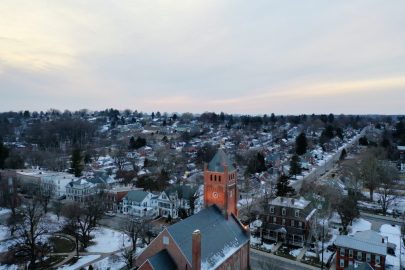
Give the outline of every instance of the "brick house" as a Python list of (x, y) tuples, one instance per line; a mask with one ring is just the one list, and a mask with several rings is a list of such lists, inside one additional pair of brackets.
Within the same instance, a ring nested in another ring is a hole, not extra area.
[(336, 270), (342, 270), (352, 266), (356, 263), (366, 262), (367, 263), (376, 270), (385, 270), (385, 263), (388, 245), (388, 239), (383, 237), (378, 233), (371, 230), (358, 232), (353, 235), (340, 235), (336, 237), (335, 244), (337, 249), (336, 256)]
[(262, 239), (267, 240), (286, 243), (291, 245), (303, 247), (303, 246), (312, 242), (312, 235), (311, 231), (312, 225), (315, 221), (315, 214), (317, 210), (313, 208), (311, 202), (306, 200), (303, 198), (294, 198), (278, 197), (270, 201), (265, 210), (265, 213), (260, 216), (262, 223), (261, 235)]
[(206, 208), (194, 215), (164, 229), (139, 256), (136, 262), (140, 270), (173, 270), (178, 269), (201, 270), (215, 269), (228, 270), (249, 270), (249, 249), (250, 239), (249, 230), (242, 225), (237, 217), (237, 206), (235, 198), (237, 194), (236, 181), (236, 171), (222, 149), (219, 149), (213, 159), (204, 170), (204, 182), (205, 188), (204, 203)]

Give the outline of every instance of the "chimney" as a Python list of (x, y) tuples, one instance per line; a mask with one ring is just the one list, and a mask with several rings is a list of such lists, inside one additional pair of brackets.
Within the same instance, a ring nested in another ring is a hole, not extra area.
[(201, 235), (200, 230), (195, 230), (192, 234), (192, 270), (201, 270)]

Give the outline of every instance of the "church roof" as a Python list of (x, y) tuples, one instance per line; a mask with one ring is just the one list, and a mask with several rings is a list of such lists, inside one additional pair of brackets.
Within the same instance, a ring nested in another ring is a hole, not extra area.
[(214, 269), (218, 266), (249, 241), (249, 237), (242, 226), (233, 215), (230, 216), (226, 219), (220, 209), (215, 205), (213, 205), (182, 221), (166, 228), (189, 262), (192, 262), (192, 233), (198, 229), (201, 233), (201, 255), (202, 269)]
[(224, 150), (220, 148), (215, 155), (208, 165), (208, 170), (214, 172), (224, 172), (224, 166), (227, 166), (229, 172), (230, 171), (234, 171), (235, 169), (232, 163), (229, 159)]
[(168, 250), (164, 249), (148, 259), (150, 263), (154, 270), (177, 270), (176, 264), (175, 263), (170, 255), (167, 251)]

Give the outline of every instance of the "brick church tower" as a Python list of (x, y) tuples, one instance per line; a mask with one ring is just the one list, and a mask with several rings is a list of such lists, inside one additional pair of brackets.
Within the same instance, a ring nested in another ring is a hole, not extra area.
[(227, 218), (231, 213), (238, 217), (237, 201), (238, 202), (237, 176), (235, 167), (232, 164), (223, 149), (219, 149), (211, 161), (204, 166), (204, 204), (206, 208), (214, 204), (216, 204), (223, 212)]

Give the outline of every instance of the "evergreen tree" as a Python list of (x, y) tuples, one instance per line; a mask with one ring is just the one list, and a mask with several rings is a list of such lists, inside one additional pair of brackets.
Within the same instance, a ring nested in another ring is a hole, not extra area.
[(305, 133), (301, 133), (296, 139), (296, 154), (298, 155), (302, 155), (306, 153), (308, 145), (307, 140)]
[(291, 196), (295, 194), (295, 189), (290, 186), (289, 185), (289, 180), (288, 176), (287, 176), (283, 174), (282, 176), (281, 174), (277, 182), (276, 189), (277, 189), (276, 196), (284, 196), (282, 197), (289, 195)]
[(296, 175), (301, 173), (302, 169), (301, 170), (300, 160), (299, 156), (295, 154), (295, 155), (292, 156), (290, 163), (290, 172), (289, 170), (290, 175), (292, 175), (296, 176)]
[(9, 154), (9, 149), (2, 144), (4, 143), (0, 141), (0, 169), (4, 169), (5, 161), (8, 158)]
[(74, 149), (72, 153), (71, 160), (71, 171), (75, 176), (76, 177), (80, 177), (83, 169), (82, 160), (83, 159), (81, 153), (80, 149)]

